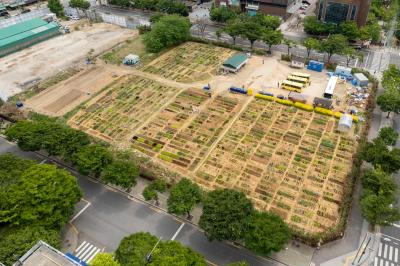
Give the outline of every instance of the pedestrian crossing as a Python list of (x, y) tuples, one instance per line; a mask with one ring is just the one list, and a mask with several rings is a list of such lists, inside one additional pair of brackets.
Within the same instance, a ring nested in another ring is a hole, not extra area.
[(96, 255), (98, 253), (101, 251), (100, 248), (97, 247), (86, 241), (85, 241), (79, 245), (79, 247), (75, 250), (74, 255), (81, 260), (87, 263), (91, 263), (90, 262)]
[(378, 251), (375, 258), (374, 259), (374, 266), (400, 266), (400, 246), (398, 242), (387, 238), (383, 238), (379, 244)]

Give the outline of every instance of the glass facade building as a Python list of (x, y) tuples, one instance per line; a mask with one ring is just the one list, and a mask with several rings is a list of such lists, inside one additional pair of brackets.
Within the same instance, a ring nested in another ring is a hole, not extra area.
[(327, 22), (334, 23), (338, 24), (345, 21), (355, 21), (360, 26), (365, 25), (371, 1), (369, 0), (319, 0), (319, 2), (317, 5), (317, 18), (322, 21)]

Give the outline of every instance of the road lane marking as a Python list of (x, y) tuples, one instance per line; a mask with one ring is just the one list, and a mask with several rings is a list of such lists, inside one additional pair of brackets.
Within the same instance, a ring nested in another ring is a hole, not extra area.
[(391, 245), (389, 248), (389, 260), (392, 260), (392, 256), (393, 248)]
[(185, 224), (186, 223), (182, 223), (181, 225), (175, 233), (171, 239), (171, 240), (175, 240), (175, 239), (178, 235), (180, 231), (181, 231)]
[(382, 251), (382, 244), (380, 241), (379, 245), (378, 256), (381, 257)]
[(90, 257), (88, 258), (86, 262), (89, 263), (90, 263), (93, 258), (100, 252), (100, 249), (97, 249), (95, 253)]
[(378, 259), (379, 258), (375, 257), (374, 264), (374, 266), (378, 266)]
[(384, 262), (381, 258), (380, 262), (380, 266), (383, 266), (383, 262)]
[(395, 248), (394, 253), (394, 262), (397, 263), (398, 261), (398, 248)]
[(84, 246), (85, 247), (81, 247), (83, 248), (78, 252), (76, 250), (76, 255), (77, 257), (80, 256), (83, 251), (85, 251), (86, 247), (91, 246), (91, 244), (87, 242)]
[(70, 221), (71, 224), (79, 215), (81, 215), (91, 204), (91, 203), (85, 200), (87, 202), (86, 206), (75, 215)]
[(38, 164), (44, 164), (47, 160), (48, 159), (45, 159), (43, 160)]
[(384, 247), (383, 258), (385, 258), (386, 260), (387, 250), (387, 246), (385, 243)]
[(95, 247), (94, 247), (82, 260), (88, 263), (88, 261), (89, 263), (92, 258), (93, 260), (93, 258), (100, 250), (99, 248)]
[(77, 257), (82, 257), (83, 259), (86, 255), (91, 253), (93, 249), (94, 250), (97, 248), (91, 244), (90, 243), (90, 247), (85, 250), (84, 249), (82, 253), (77, 255)]

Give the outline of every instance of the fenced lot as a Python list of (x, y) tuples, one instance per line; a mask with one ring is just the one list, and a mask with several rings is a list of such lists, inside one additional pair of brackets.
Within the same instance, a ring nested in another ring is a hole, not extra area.
[(143, 68), (144, 71), (159, 75), (172, 80), (188, 83), (198, 81), (205, 81), (210, 79), (214, 75), (215, 75), (222, 62), (235, 52), (229, 49), (214, 46), (210, 45), (191, 42), (187, 42), (175, 48), (161, 56)]

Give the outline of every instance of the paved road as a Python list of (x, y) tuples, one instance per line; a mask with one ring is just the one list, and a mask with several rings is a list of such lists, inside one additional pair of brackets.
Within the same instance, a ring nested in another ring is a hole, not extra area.
[[(249, 262), (250, 265), (281, 266), (285, 264), (283, 264), (259, 257), (255, 256), (247, 250), (238, 248), (225, 243), (217, 241), (209, 242), (202, 232), (190, 224), (183, 223), (170, 215), (150, 207), (146, 204), (141, 202), (129, 199), (124, 195), (106, 188), (104, 185), (94, 182), (83, 176), (73, 173), (77, 178), (80, 185), (83, 191), (84, 197), (90, 204), (84, 211), (80, 213), (86, 204), (77, 204), (77, 209), (75, 213), (80, 215), (73, 217), (73, 223), (79, 232), (79, 246), (83, 243), (80, 249), (74, 253), (81, 257), (89, 259), (98, 249), (108, 251), (114, 251), (123, 237), (135, 232), (146, 231), (164, 239), (165, 240), (174, 239), (181, 242), (202, 254), (209, 262), (219, 265), (225, 265), (232, 262), (244, 260)], [(37, 160), (42, 161), (41, 157), (33, 153), (27, 152), (23, 152), (15, 145), (8, 142), (0, 137), (0, 154), (8, 152), (14, 153), (20, 156)]]

